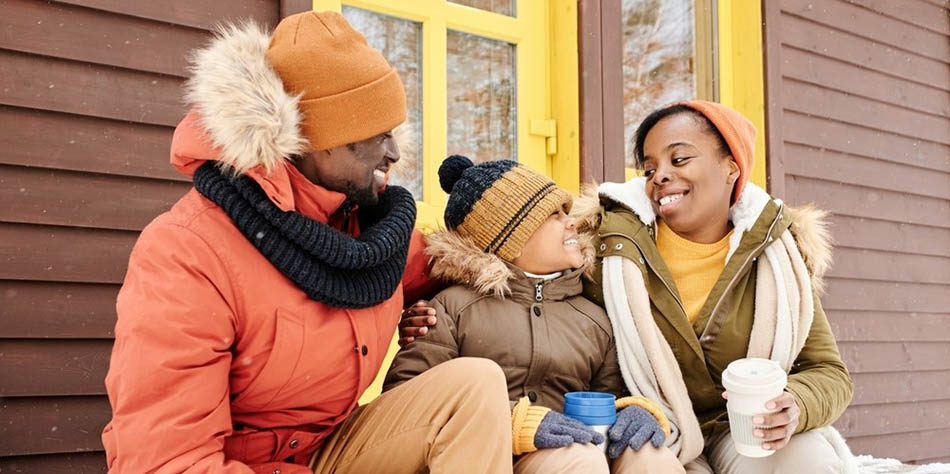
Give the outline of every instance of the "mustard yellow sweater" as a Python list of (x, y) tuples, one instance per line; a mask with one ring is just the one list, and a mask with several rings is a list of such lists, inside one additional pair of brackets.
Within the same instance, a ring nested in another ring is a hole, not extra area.
[(657, 224), (656, 242), (658, 250), (671, 273), (691, 324), (695, 321), (710, 292), (724, 269), (731, 231), (719, 241), (711, 244), (696, 243), (679, 236), (662, 221)]

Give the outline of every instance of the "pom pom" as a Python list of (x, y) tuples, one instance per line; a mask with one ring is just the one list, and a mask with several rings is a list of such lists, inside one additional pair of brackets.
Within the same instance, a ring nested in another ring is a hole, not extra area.
[(445, 159), (441, 165), (438, 172), (440, 187), (447, 193), (451, 193), (455, 184), (461, 177), (464, 171), (475, 165), (470, 159), (461, 155), (452, 155)]

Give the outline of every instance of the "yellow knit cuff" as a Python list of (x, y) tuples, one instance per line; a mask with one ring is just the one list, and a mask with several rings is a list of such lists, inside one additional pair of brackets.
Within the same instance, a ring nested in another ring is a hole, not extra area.
[(616, 401), (616, 409), (619, 410), (631, 406), (638, 406), (646, 410), (655, 417), (660, 427), (669, 438), (671, 431), (670, 424), (661, 407), (655, 402), (644, 397), (634, 397), (630, 396), (621, 398)]
[(523, 396), (512, 409), (512, 453), (515, 455), (536, 451), (537, 447), (534, 444), (534, 439), (541, 422), (550, 410), (545, 407), (535, 406), (531, 406), (529, 399)]

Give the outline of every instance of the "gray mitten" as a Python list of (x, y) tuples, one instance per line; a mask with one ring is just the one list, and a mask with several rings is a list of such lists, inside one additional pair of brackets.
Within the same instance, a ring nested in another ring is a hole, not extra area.
[(603, 435), (588, 428), (582, 423), (553, 410), (545, 415), (538, 427), (534, 440), (534, 444), (538, 449), (566, 447), (573, 443), (588, 443), (599, 444), (605, 441)]
[(607, 454), (612, 459), (617, 458), (628, 445), (637, 452), (649, 440), (657, 448), (662, 447), (666, 439), (666, 435), (656, 419), (650, 412), (639, 406), (629, 406), (619, 412), (615, 423), (608, 432), (608, 436), (611, 441), (608, 447)]

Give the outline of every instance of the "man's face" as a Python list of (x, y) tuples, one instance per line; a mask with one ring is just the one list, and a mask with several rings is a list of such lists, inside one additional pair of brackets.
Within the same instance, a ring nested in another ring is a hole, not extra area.
[(367, 139), (327, 150), (304, 154), (296, 164), (302, 173), (313, 182), (333, 191), (341, 192), (347, 196), (349, 200), (360, 206), (371, 206), (378, 203), (378, 196), (386, 187), (391, 166), (400, 159), (399, 149), (390, 131)]

